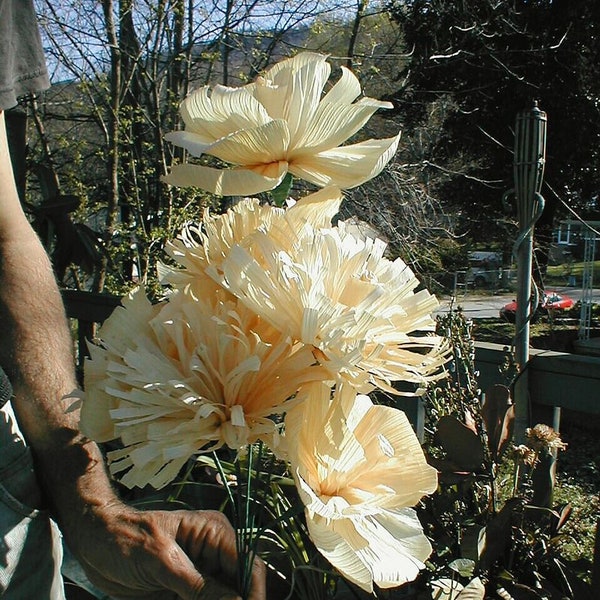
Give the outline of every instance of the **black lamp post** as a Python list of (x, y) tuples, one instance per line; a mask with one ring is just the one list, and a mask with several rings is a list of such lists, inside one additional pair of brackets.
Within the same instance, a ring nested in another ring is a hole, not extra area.
[(515, 384), (515, 439), (522, 442), (528, 422), (529, 412), (528, 381), (526, 365), (529, 359), (529, 347), (530, 321), (538, 306), (539, 298), (537, 287), (532, 280), (533, 237), (534, 227), (544, 208), (544, 199), (540, 193), (544, 174), (547, 120), (546, 113), (540, 110), (535, 102), (533, 108), (520, 112), (516, 119), (514, 154), (514, 194), (517, 207), (519, 234), (513, 250), (517, 265), (517, 301), (515, 347), (516, 361), (519, 368), (519, 376)]

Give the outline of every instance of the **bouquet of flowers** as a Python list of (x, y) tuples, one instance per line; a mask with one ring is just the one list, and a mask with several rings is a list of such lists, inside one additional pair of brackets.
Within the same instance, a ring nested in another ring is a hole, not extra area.
[[(101, 328), (86, 363), (82, 426), (87, 435), (100, 442), (118, 439), (121, 445), (108, 454), (111, 472), (127, 487), (162, 487), (172, 481), (190, 461), (213, 457), (225, 486), (228, 478), (217, 456), (228, 448), (246, 468), (247, 481), (256, 476), (254, 457), (268, 453), (294, 482), (311, 542), (337, 573), (364, 590), (394, 587), (414, 579), (432, 550), (412, 506), (437, 487), (437, 471), (428, 465), (418, 440), (402, 410), (373, 402), (368, 394), (379, 389), (396, 395), (395, 382), (408, 382), (415, 394), (440, 373), (446, 352), (431, 315), (437, 303), (402, 260), (385, 258), (385, 242), (360, 236), (342, 222), (332, 223), (343, 198), (342, 189), (352, 188), (379, 174), (396, 151), (399, 137), (340, 145), (356, 133), (377, 109), (391, 105), (363, 97), (356, 77), (343, 67), (341, 78), (324, 93), (331, 68), (324, 55), (303, 53), (275, 65), (252, 83), (238, 88), (219, 86), (193, 91), (180, 107), (186, 130), (170, 133), (167, 138), (197, 159), (174, 166), (165, 182), (175, 186), (195, 186), (219, 195), (244, 196), (222, 216), (205, 211), (200, 223), (190, 225), (166, 248), (175, 266), (162, 265), (161, 278), (168, 287), (164, 301), (152, 305), (141, 287), (132, 292)], [(288, 197), (292, 175), (318, 186), (320, 190), (296, 200)], [(252, 545), (267, 530), (251, 526), (240, 543), (241, 555)], [(270, 191), (275, 205), (248, 197)]]

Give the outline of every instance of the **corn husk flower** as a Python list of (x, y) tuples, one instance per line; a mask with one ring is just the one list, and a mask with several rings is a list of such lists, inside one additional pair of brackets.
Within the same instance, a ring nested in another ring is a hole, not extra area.
[(211, 89), (207, 86), (193, 92), (183, 101), (180, 110), (186, 130), (167, 133), (166, 140), (185, 149), (193, 156), (211, 155), (233, 167), (220, 169), (192, 163), (176, 165), (164, 179), (169, 184), (182, 187), (196, 186), (218, 195), (251, 195), (276, 188), (288, 173), (321, 187), (335, 185), (345, 189), (355, 187), (377, 175), (385, 166), (396, 151), (400, 136), (379, 140), (372, 139), (344, 146), (340, 146), (361, 129), (377, 109), (393, 107), (389, 102), (382, 102), (366, 97), (356, 100), (362, 92), (358, 80), (348, 69), (342, 67), (342, 77), (323, 95), (332, 69), (324, 55), (305, 52), (272, 66), (253, 83), (237, 88), (217, 85)]
[[(273, 66), (253, 83), (237, 88), (205, 87), (192, 93), (180, 106), (185, 130), (170, 133), (166, 138), (199, 159), (207, 155), (225, 164), (220, 169), (205, 161), (176, 165), (164, 180), (175, 186), (197, 186), (218, 195), (248, 196), (280, 187), (274, 195), (279, 203), (294, 175), (322, 189), (282, 209), (247, 197), (218, 217), (206, 210), (200, 223), (187, 225), (179, 239), (166, 245), (177, 266), (161, 265), (159, 275), (170, 288), (165, 301), (152, 306), (141, 287), (133, 291), (103, 325), (85, 366), (85, 394), (81, 411), (81, 430), (99, 443), (119, 438), (121, 446), (108, 454), (110, 470), (128, 487), (162, 487), (172, 481), (192, 455), (228, 447), (250, 458), (235, 463), (239, 497), (229, 496), (237, 526), (243, 589), (254, 557), (255, 510), (261, 510), (261, 497), (252, 498), (252, 482), (261, 475), (264, 442), (278, 458), (287, 461), (305, 509), (308, 531), (316, 547), (342, 575), (366, 591), (397, 586), (414, 579), (432, 550), (412, 506), (437, 487), (437, 473), (429, 464), (403, 411), (375, 404), (365, 395), (376, 387), (395, 393), (418, 394), (426, 383), (441, 375), (447, 349), (430, 314), (438, 305), (403, 261), (386, 259), (384, 241), (362, 236), (343, 223), (332, 224), (342, 202), (342, 189), (355, 187), (380, 173), (396, 151), (400, 136), (345, 145), (379, 108), (391, 108), (391, 104), (363, 97), (357, 78), (343, 67), (341, 78), (325, 92), (332, 69), (323, 55), (306, 52)], [(216, 453), (214, 459), (223, 480), (228, 478)], [(253, 464), (254, 442), (259, 451)]]
[(392, 262), (383, 256), (386, 246), (381, 240), (357, 237), (340, 222), (336, 227), (316, 228), (306, 221), (293, 235), (283, 240), (268, 231), (256, 230), (245, 243), (232, 246), (229, 253), (218, 266), (210, 266), (207, 271), (220, 285), (242, 301), (247, 307), (279, 330), (288, 332), (293, 339), (314, 347), (322, 365), (329, 369), (334, 379), (339, 377), (350, 382), (361, 391), (368, 392), (375, 386), (394, 392), (389, 383), (402, 380), (420, 388), (438, 371), (444, 360), (444, 349), (441, 339), (434, 334), (435, 322), (430, 315), (437, 305), (437, 300), (425, 290), (414, 291), (420, 285), (414, 274), (400, 258)]
[(198, 452), (215, 449), (225, 445), (236, 450), (259, 439), (273, 446), (277, 445), (277, 426), (271, 416), (288, 409), (294, 395), (304, 384), (324, 378), (309, 347), (300, 346), (234, 301), (206, 304), (189, 293), (175, 292), (167, 303), (152, 306), (140, 288), (131, 294), (98, 332), (102, 343), (90, 347), (91, 359), (86, 363), (85, 376), (86, 397), (81, 411), (82, 429), (87, 435), (100, 442), (120, 438), (124, 448), (108, 454), (112, 473), (123, 473), (121, 480), (128, 487), (150, 485), (159, 488), (172, 480), (190, 456)]
[(538, 452), (532, 448), (524, 444), (519, 444), (513, 448), (512, 453), (514, 458), (518, 461), (529, 467), (535, 467), (538, 461)]
[(437, 471), (428, 465), (420, 445), (404, 413), (391, 407), (373, 405), (367, 396), (359, 395), (349, 386), (339, 387), (330, 402), (330, 387), (314, 384), (303, 400), (288, 413), (285, 420), (285, 448), (305, 511), (310, 536), (317, 548), (346, 578), (370, 593), (374, 584), (383, 588), (394, 587), (415, 579), (431, 551), (431, 546), (412, 507), (426, 494), (433, 492), (437, 486)]
[(223, 214), (213, 216), (209, 209), (205, 210), (200, 225), (188, 224), (178, 239), (167, 243), (167, 253), (180, 265), (179, 269), (161, 264), (161, 280), (177, 288), (188, 287), (194, 289), (198, 296), (223, 295), (225, 289), (207, 273), (208, 269), (222, 273), (222, 264), (236, 244), (246, 248), (259, 263), (267, 267), (267, 262), (262, 259), (259, 246), (255, 245), (253, 234), (257, 231), (268, 232), (269, 236), (275, 239), (282, 250), (290, 249), (299, 232), (308, 226), (314, 229), (331, 227), (332, 219), (339, 210), (343, 197), (340, 188), (329, 187), (304, 197), (296, 202), (290, 199), (288, 209), (260, 203), (257, 198), (244, 198)]
[(376, 386), (395, 393), (390, 382), (404, 380), (414, 387), (404, 393), (414, 393), (438, 372), (444, 360), (444, 348), (441, 338), (433, 334), (436, 326), (431, 314), (438, 304), (436, 299), (425, 290), (414, 292), (419, 283), (414, 274), (401, 259), (391, 261), (384, 257), (386, 246), (381, 240), (359, 237), (342, 222), (333, 227), (330, 220), (338, 211), (342, 196), (338, 188), (326, 188), (299, 201), (286, 210), (259, 204), (257, 200), (245, 199), (225, 214), (215, 217), (206, 212), (201, 227), (189, 228), (181, 241), (171, 244), (170, 253), (183, 268), (166, 272), (163, 280), (180, 288), (189, 287), (199, 296), (228, 292), (277, 329), (286, 332), (294, 340), (313, 347), (322, 365), (329, 370), (331, 379), (342, 377), (366, 394)]

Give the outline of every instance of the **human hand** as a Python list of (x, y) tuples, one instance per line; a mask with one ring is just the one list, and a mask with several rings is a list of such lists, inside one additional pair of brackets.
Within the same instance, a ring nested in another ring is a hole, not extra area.
[[(138, 511), (121, 504), (104, 507), (94, 507), (89, 519), (79, 526), (72, 549), (80, 562), (91, 582), (115, 598), (124, 599), (143, 598), (149, 600), (239, 600), (240, 596), (235, 590), (237, 578), (237, 557), (234, 531), (224, 514), (214, 511)], [(257, 559), (253, 570), (250, 600), (264, 600), (266, 596), (264, 563)]]

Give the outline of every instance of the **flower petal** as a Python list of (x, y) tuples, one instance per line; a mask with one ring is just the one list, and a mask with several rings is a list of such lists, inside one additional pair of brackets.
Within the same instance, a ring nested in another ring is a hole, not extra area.
[(206, 148), (205, 152), (214, 156), (226, 162), (237, 165), (256, 165), (267, 164), (286, 159), (290, 136), (287, 123), (281, 120), (274, 120), (254, 128), (236, 131), (223, 138), (221, 138)]
[(374, 583), (383, 588), (395, 587), (414, 580), (421, 569), (425, 568), (424, 561), (430, 556), (432, 549), (431, 544), (423, 533), (422, 527), (413, 509), (406, 508), (401, 511), (395, 513), (384, 511), (376, 515), (353, 519), (357, 532), (363, 539), (368, 540), (368, 544), (355, 549), (357, 555), (371, 571)]
[(205, 86), (190, 93), (183, 101), (180, 110), (186, 129), (198, 137), (201, 142), (210, 143), (235, 131), (247, 128), (253, 128), (264, 124), (271, 120), (264, 108), (253, 96), (246, 87), (235, 88), (217, 85), (211, 91), (209, 87)]
[(190, 131), (174, 131), (165, 135), (165, 140), (188, 151), (192, 156), (199, 157), (204, 154), (214, 141), (214, 140), (199, 135)]
[(369, 99), (364, 99), (355, 104), (344, 105), (328, 103), (321, 103), (311, 122), (306, 124), (302, 135), (295, 143), (290, 158), (294, 161), (307, 154), (311, 155), (334, 148), (340, 145), (362, 128), (374, 113), (380, 108), (382, 103)]
[(424, 562), (431, 553), (432, 548), (413, 509), (405, 509), (396, 513), (387, 511), (374, 515), (362, 514), (350, 519), (330, 520), (307, 511), (307, 524), (311, 539), (317, 548), (342, 575), (366, 591), (373, 592), (373, 582), (382, 588), (396, 587), (414, 580), (424, 566)]
[(302, 198), (292, 206), (285, 211), (285, 218), (291, 228), (296, 231), (300, 230), (305, 223), (309, 223), (314, 229), (331, 227), (334, 216), (338, 213), (343, 197), (341, 190), (334, 186), (329, 186)]
[(287, 162), (281, 161), (252, 170), (245, 168), (219, 169), (188, 163), (174, 166), (169, 174), (163, 177), (163, 181), (168, 184), (179, 187), (198, 187), (214, 194), (222, 196), (233, 196), (250, 195), (274, 189), (283, 179), (287, 171)]
[(128, 347), (130, 339), (130, 332), (139, 330), (147, 326), (147, 323), (153, 318), (160, 308), (152, 305), (145, 295), (143, 288), (139, 287), (133, 290), (126, 296), (121, 301), (122, 306), (116, 307), (112, 313), (110, 319), (105, 322), (102, 329), (104, 342), (109, 343), (116, 353), (123, 353)]
[(254, 88), (256, 97), (264, 106), (271, 117), (275, 119), (284, 119), (288, 123), (290, 134), (290, 141), (292, 145), (296, 144), (306, 124), (310, 122), (318, 106), (322, 91), (330, 75), (331, 67), (326, 61), (326, 55), (307, 52), (303, 52), (292, 58), (280, 62), (272, 67), (261, 77), (257, 81)]
[(381, 505), (390, 508), (415, 505), (425, 494), (433, 493), (437, 487), (437, 471), (428, 465), (421, 447), (407, 417), (402, 411), (386, 406), (374, 405), (356, 427), (354, 434), (365, 451), (367, 469), (357, 474), (352, 486), (363, 493), (368, 492), (375, 498), (378, 494), (382, 501)]
[(342, 75), (338, 80), (325, 95), (321, 102), (323, 104), (349, 104), (355, 101), (361, 95), (361, 87), (358, 79), (347, 67), (341, 66)]
[(324, 520), (317, 518), (307, 518), (307, 525), (311, 539), (320, 552), (327, 558), (332, 565), (342, 573), (344, 577), (367, 592), (373, 592), (373, 578), (371, 572), (354, 548), (345, 539), (344, 534), (348, 537), (352, 529), (352, 524), (348, 522), (342, 524), (335, 530), (328, 526)]
[(400, 138), (400, 133), (396, 137), (379, 140), (370, 140), (352, 145), (340, 147), (313, 155), (301, 156), (291, 162), (289, 169), (291, 173), (312, 183), (321, 186), (335, 185), (343, 189), (353, 188), (378, 175), (392, 158), (396, 151)]

